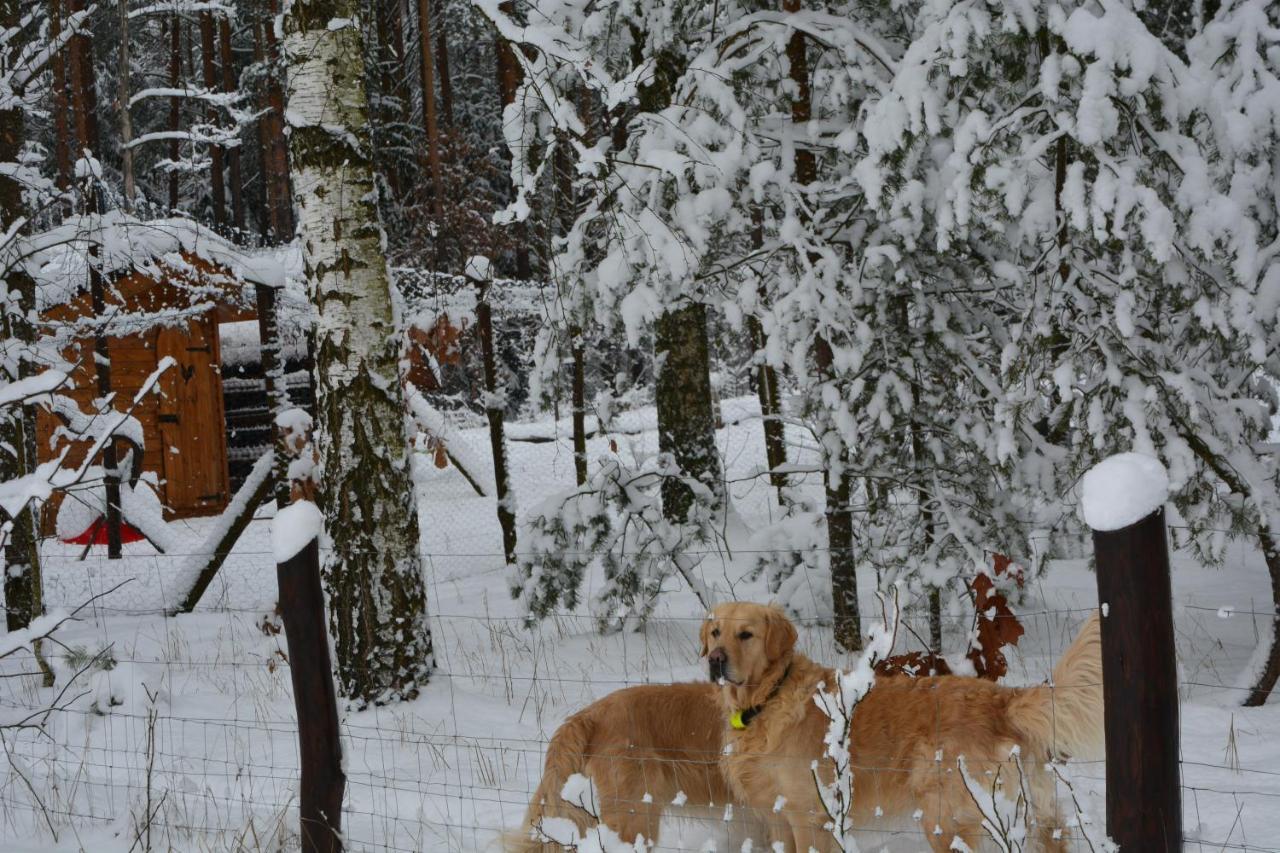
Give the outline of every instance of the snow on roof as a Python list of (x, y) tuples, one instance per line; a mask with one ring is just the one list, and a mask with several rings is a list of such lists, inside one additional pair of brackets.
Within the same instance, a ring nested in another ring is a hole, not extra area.
[[(191, 218), (177, 217), (142, 220), (117, 209), (98, 216), (78, 215), (25, 240), (23, 262), (37, 284), (37, 302), (40, 310), (69, 302), (88, 288), (91, 251), (98, 252), (94, 263), (106, 274), (136, 271), (157, 278), (190, 268), (194, 257), (225, 271), (232, 284), (263, 284), (278, 289), (281, 331), (308, 326), (312, 317), (300, 248), (296, 242), (277, 247), (255, 248), (241, 246)], [(457, 322), (473, 321), (477, 297), (476, 284), (462, 276), (407, 267), (393, 267), (390, 274), (406, 321), (428, 325), (445, 314)], [(555, 298), (555, 288), (545, 282), (495, 278), (489, 285), (496, 316), (543, 315)], [(250, 337), (247, 327), (242, 336), (247, 344)]]
[(189, 264), (187, 259), (193, 256), (225, 270), (236, 282), (284, 288), (301, 287), (303, 282), (301, 256), (296, 246), (249, 248), (239, 246), (201, 223), (180, 216), (144, 221), (116, 209), (105, 214), (72, 216), (53, 228), (30, 237), (26, 242), (24, 263), (37, 284), (38, 303), (41, 309), (68, 302), (88, 287), (89, 252), (97, 250), (96, 264), (107, 274), (136, 270), (159, 276), (162, 267), (181, 269)]

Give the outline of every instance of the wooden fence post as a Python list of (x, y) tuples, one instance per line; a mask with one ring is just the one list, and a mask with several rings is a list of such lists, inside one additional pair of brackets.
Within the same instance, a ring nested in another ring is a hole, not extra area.
[(300, 756), (300, 815), (301, 849), (305, 853), (337, 853), (343, 849), (341, 834), (342, 801), (346, 782), (342, 762), (338, 713), (320, 575), (319, 547), (316, 536), (289, 557), (285, 554), (292, 548), (279, 544), (290, 535), (279, 528), (296, 529), (299, 524), (322, 524), (316, 505), (303, 501), (277, 511), (275, 533), (280, 608), (284, 624), (298, 725)]
[(1169, 483), (1162, 465), (1152, 457), (1128, 452), (1105, 460), (1085, 474), (1082, 501), (1086, 523), (1092, 528), (1097, 568), (1096, 576), (1102, 615), (1101, 629), (1105, 723), (1108, 836), (1124, 850), (1179, 851), (1182, 847), (1178, 690), (1171, 594), (1170, 566), (1164, 508)]

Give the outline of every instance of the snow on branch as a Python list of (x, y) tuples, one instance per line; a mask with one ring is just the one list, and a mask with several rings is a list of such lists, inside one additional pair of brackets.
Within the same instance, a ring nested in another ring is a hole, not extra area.
[(98, 8), (95, 3), (87, 8), (68, 15), (62, 23), (62, 28), (57, 39), (46, 41), (34, 40), (28, 49), (29, 53), (21, 57), (11, 66), (13, 70), (6, 81), (0, 75), (0, 87), (7, 82), (7, 88), (16, 93), (22, 93), (28, 84), (45, 69), (55, 56), (65, 48), (72, 38), (86, 30), (89, 19)]
[(875, 683), (875, 665), (890, 655), (895, 644), (900, 615), (899, 586), (894, 586), (890, 597), (878, 592), (882, 611), (882, 624), (872, 626), (865, 646), (851, 670), (834, 672), (836, 683), (829, 688), (824, 684), (819, 685), (814, 701), (830, 721), (824, 740), (824, 760), (814, 762), (812, 770), (822, 806), (828, 818), (826, 828), (842, 852), (855, 853), (858, 849), (853, 818), (854, 762), (851, 753), (853, 713), (857, 705)]
[(156, 15), (184, 14), (189, 15), (205, 12), (209, 12), (223, 15), (234, 22), (236, 15), (236, 10), (234, 6), (212, 0), (172, 0), (172, 2), (157, 2), (138, 8), (130, 10), (128, 14), (130, 19)]

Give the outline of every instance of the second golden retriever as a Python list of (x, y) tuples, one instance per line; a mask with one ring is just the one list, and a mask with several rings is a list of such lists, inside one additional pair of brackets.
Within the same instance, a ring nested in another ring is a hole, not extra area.
[[(719, 762), (725, 736), (717, 686), (706, 683), (636, 686), (615, 691), (569, 717), (554, 734), (548, 746), (543, 777), (529, 805), (522, 829), (505, 836), (506, 850), (528, 853), (566, 849), (549, 839), (558, 835), (551, 820), (568, 819), (582, 836), (602, 823), (629, 844), (640, 838), (651, 844), (658, 840), (660, 820), (665, 809), (689, 812), (703, 806), (700, 815), (728, 833), (730, 849), (736, 850), (754, 829), (748, 812), (740, 808), (727, 821), (725, 809), (731, 798)], [(566, 783), (575, 773), (588, 777), (595, 786), (594, 815), (561, 796)]]
[[(885, 832), (919, 831), (934, 851), (950, 851), (957, 839), (976, 851), (983, 845), (983, 816), (959, 769), (962, 756), (971, 778), (991, 785), (1000, 773), (1011, 800), (1018, 786), (1017, 769), (1009, 762), (1012, 749), (1018, 747), (1031, 807), (1033, 836), (1044, 851), (1066, 850), (1065, 835), (1055, 804), (1055, 780), (1044, 764), (1053, 758), (1098, 754), (1102, 743), (1102, 687), (1099, 630), (1096, 614), (1089, 620), (1053, 670), (1053, 684), (1013, 689), (978, 679), (952, 676), (880, 678), (854, 710), (850, 730), (850, 751), (853, 768), (853, 821), (856, 828)], [(829, 720), (813, 701), (820, 682), (833, 685), (834, 672), (796, 652), (797, 631), (781, 609), (749, 603), (728, 603), (717, 606), (701, 627), (702, 655), (708, 658), (711, 679), (721, 684), (722, 711), (727, 740), (722, 766), (735, 799), (761, 810), (771, 809), (786, 817), (787, 831), (774, 837), (789, 851), (833, 850), (811, 768), (822, 757)]]

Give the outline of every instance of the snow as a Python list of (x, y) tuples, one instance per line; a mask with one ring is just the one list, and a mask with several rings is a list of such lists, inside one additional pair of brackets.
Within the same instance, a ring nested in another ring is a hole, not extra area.
[(47, 396), (60, 387), (67, 381), (67, 373), (54, 369), (50, 369), (33, 376), (9, 382), (0, 388), (0, 408), (21, 401), (26, 401)]
[[(295, 824), (298, 757), (290, 675), (283, 661), (284, 637), (261, 630), (276, 601), (270, 508), (265, 508), (234, 549), (196, 613), (170, 618), (160, 613), (178, 592), (183, 556), (158, 557), (142, 543), (127, 545), (125, 560), (79, 559), (80, 548), (49, 543), (43, 553), (48, 605), (66, 610), (127, 577), (136, 578), (58, 631), (62, 643), (94, 650), (110, 643), (118, 665), (111, 676), (85, 679), (84, 688), (120, 702), (100, 717), (86, 704), (53, 719), (49, 737), (8, 735), (12, 750), (44, 796), (80, 817), (53, 816), (62, 840), (54, 843), (33, 799), (0, 757), (0, 779), (7, 783), (0, 848), (17, 851), (129, 850), (131, 833), (114, 831), (137, 813), (147, 778), (167, 798), (156, 827), (170, 827), (173, 849), (231, 849), (244, 833)], [(568, 715), (625, 684), (703, 680), (695, 639), (706, 610), (682, 588), (663, 596), (645, 631), (599, 634), (588, 604), (528, 629), (501, 581), (505, 572), (493, 498), (480, 498), (453, 468), (438, 469), (420, 452), (416, 468), (424, 563), (439, 670), (419, 700), (341, 715), (349, 789), (344, 823), (351, 849), (493, 851), (499, 832), (516, 828), (541, 774), (546, 741)], [(1225, 570), (1206, 567), (1185, 549), (1172, 554), (1182, 705), (1186, 835), (1216, 850), (1280, 835), (1280, 816), (1272, 806), (1280, 792), (1280, 705), (1240, 709), (1235, 681), (1257, 646), (1256, 632), (1268, 624), (1269, 583), (1259, 552), (1234, 543)], [(771, 600), (765, 577), (753, 578), (748, 536), (781, 517), (769, 491), (744, 476), (763, 465), (759, 421), (739, 416), (755, 410), (752, 397), (724, 400), (728, 426), (718, 434), (737, 511), (726, 532), (739, 555), (717, 554), (699, 566), (707, 579), (748, 600)], [(1040, 684), (1096, 599), (1096, 582), (1086, 559), (1057, 559), (1016, 607), (1029, 631), (1010, 658), (1010, 684)], [(529, 507), (574, 483), (573, 459), (566, 427), (547, 420), (520, 426), (556, 441), (522, 446), (510, 457), (520, 506)], [(664, 818), (661, 850), (698, 849), (722, 827), (719, 808), (711, 820)], [(52, 694), (24, 679), (0, 680), (0, 724)], [(815, 659), (848, 669), (854, 661), (836, 650), (829, 626), (801, 625), (800, 648)], [(619, 444), (623, 456), (653, 454), (658, 446), (652, 408), (622, 414), (638, 432)], [(1105, 787), (1101, 765), (1078, 763), (1073, 768), (1076, 788), (1100, 820)], [(488, 465), (486, 428), (457, 429), (454, 438)], [(207, 542), (216, 518), (172, 522), (186, 542)], [(865, 626), (875, 624), (874, 572), (859, 570)], [(155, 769), (146, 771), (147, 710), (157, 711)], [(821, 496), (820, 474), (795, 474), (800, 497)], [(611, 455), (608, 434), (588, 440), (592, 461)], [(961, 642), (968, 624), (945, 620), (947, 644)], [(584, 579), (588, 599), (606, 580), (595, 569)], [(905, 609), (903, 621), (927, 635), (919, 610)], [(1240, 767), (1224, 759), (1224, 744), (1235, 738)], [(817, 457), (806, 448), (792, 462), (810, 466)], [(11, 666), (30, 669), (31, 657), (20, 651)], [(888, 850), (915, 853), (926, 845), (898, 845)], [(896, 652), (912, 647), (909, 632), (903, 631)], [(788, 427), (789, 441), (803, 443), (800, 427)], [(809, 588), (820, 589), (825, 579), (814, 573)]]
[(0, 637), (0, 657), (4, 657), (12, 654), (16, 651), (30, 646), (33, 641), (50, 635), (59, 624), (68, 618), (68, 612), (62, 609), (55, 609), (33, 620), (28, 627), (8, 632)]
[(469, 279), (482, 282), (488, 282), (491, 276), (491, 264), (489, 258), (478, 255), (467, 258), (465, 269), (465, 276)]
[(1156, 458), (1143, 453), (1129, 452), (1111, 456), (1096, 465), (1085, 474), (1082, 483), (1081, 511), (1084, 521), (1092, 530), (1103, 531), (1119, 530), (1147, 517), (1165, 504), (1169, 495), (1169, 477), (1164, 465)]
[(191, 267), (183, 256), (190, 255), (226, 270), (234, 283), (261, 284), (278, 288), (301, 289), (301, 254), (295, 246), (259, 249), (244, 249), (195, 220), (178, 217), (142, 220), (117, 209), (97, 216), (71, 216), (55, 227), (26, 238), (24, 265), (36, 281), (40, 309), (67, 302), (88, 287), (88, 255), (91, 248), (97, 251), (95, 261), (105, 275), (135, 268), (161, 278), (165, 267), (182, 270)]
[(285, 563), (314, 540), (318, 539), (323, 533), (323, 515), (315, 504), (307, 500), (299, 500), (277, 512), (272, 522), (272, 549), (277, 564)]

